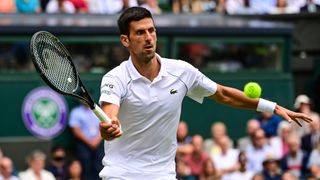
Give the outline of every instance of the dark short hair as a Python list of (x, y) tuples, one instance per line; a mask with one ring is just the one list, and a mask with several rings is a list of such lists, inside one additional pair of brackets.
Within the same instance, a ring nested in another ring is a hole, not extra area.
[(151, 12), (145, 8), (141, 7), (132, 7), (123, 11), (123, 12), (118, 19), (117, 24), (118, 22), (118, 26), (120, 33), (120, 34), (129, 35), (129, 24), (133, 21), (138, 21), (145, 18), (149, 18), (153, 19)]

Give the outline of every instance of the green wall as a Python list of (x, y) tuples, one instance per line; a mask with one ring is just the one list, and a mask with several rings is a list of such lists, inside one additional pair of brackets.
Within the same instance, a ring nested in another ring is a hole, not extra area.
[[(24, 98), (31, 90), (37, 87), (45, 85), (37, 74), (0, 74), (0, 95), (1, 93), (0, 110), (2, 122), (0, 128), (0, 137), (11, 137), (32, 136), (27, 130), (22, 122), (21, 109)], [(207, 100), (206, 99), (202, 105), (188, 98), (185, 98), (182, 109), (182, 119), (188, 122), (190, 134), (200, 133), (205, 137), (210, 137), (210, 127), (213, 122), (218, 121), (222, 121), (226, 123), (230, 135), (234, 140), (245, 134), (246, 121), (255, 115), (255, 111), (235, 109)], [(293, 98), (292, 77), (288, 74), (272, 73), (274, 74), (263, 74), (251, 72), (244, 74), (239, 73), (233, 74), (224, 74), (206, 73), (210, 78), (219, 83), (237, 88), (242, 89), (245, 83), (249, 81), (255, 81), (261, 84), (263, 90), (262, 95), (265, 98), (269, 98), (289, 108), (292, 107)], [(81, 74), (81, 77), (84, 83), (89, 89), (93, 90), (93, 95), (96, 101), (98, 102), (100, 81), (103, 74)], [(64, 144), (70, 143), (70, 130), (67, 128), (61, 135), (54, 139), (54, 141)], [(67, 102), (70, 110), (77, 102), (74, 98), (64, 96)]]

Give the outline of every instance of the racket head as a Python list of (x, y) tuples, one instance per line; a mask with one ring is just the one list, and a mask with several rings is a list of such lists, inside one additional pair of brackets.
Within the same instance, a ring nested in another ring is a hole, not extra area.
[(61, 42), (55, 36), (50, 33), (46, 31), (39, 31), (32, 36), (30, 46), (32, 60), (35, 67), (38, 72), (44, 81), (53, 89), (60, 93), (68, 95), (72, 95), (77, 90), (79, 83), (79, 76), (75, 67), (73, 63), (70, 55), (67, 50)]

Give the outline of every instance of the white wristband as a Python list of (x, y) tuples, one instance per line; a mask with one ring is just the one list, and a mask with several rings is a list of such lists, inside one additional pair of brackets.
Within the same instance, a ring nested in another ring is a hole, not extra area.
[(274, 102), (266, 100), (262, 98), (260, 98), (259, 101), (257, 108), (257, 111), (260, 112), (268, 112), (273, 114), (274, 112), (274, 110), (277, 104)]

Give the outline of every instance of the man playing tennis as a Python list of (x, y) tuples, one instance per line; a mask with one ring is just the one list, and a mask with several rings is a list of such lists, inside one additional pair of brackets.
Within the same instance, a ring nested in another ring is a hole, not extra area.
[(104, 122), (100, 124), (100, 133), (105, 140), (105, 155), (103, 159), (104, 167), (99, 176), (106, 180), (114, 179), (129, 180), (176, 180), (175, 165), (175, 157), (177, 145), (176, 133), (181, 111), (181, 103), (186, 95), (201, 104), (205, 96), (219, 103), (238, 108), (254, 109), (258, 111), (265, 111), (274, 113), (279, 115), (289, 122), (294, 121), (298, 123), (298, 118), (308, 122), (312, 121), (308, 116), (291, 111), (273, 102), (262, 99), (251, 99), (245, 96), (243, 92), (233, 88), (220, 85), (207, 78), (200, 71), (184, 61), (168, 59), (161, 57), (155, 52), (157, 39), (156, 30), (151, 13), (143, 7), (132, 7), (124, 11), (118, 19), (121, 43), (127, 48), (130, 53), (129, 59), (125, 61), (105, 75), (102, 80), (100, 101), (103, 111), (111, 118), (112, 123)]

